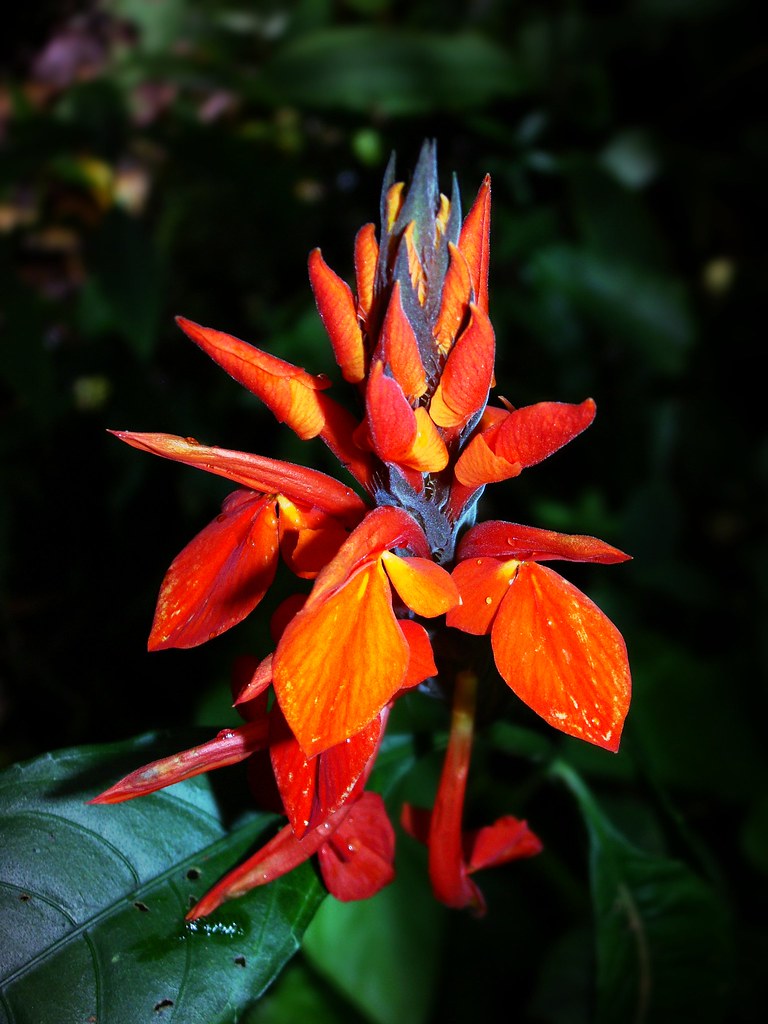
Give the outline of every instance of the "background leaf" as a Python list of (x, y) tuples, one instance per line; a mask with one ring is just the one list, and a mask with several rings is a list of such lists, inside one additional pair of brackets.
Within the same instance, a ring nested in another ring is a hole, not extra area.
[(268, 986), (296, 950), (304, 929), (322, 900), (322, 890), (310, 866), (227, 905), (206, 919), (185, 926), (184, 914), (212, 883), (262, 840), (273, 816), (253, 815), (228, 827), (227, 815), (234, 812), (231, 794), (223, 808), (206, 775), (133, 802), (112, 806), (89, 806), (84, 802), (127, 769), (179, 748), (179, 742), (151, 736), (121, 744), (61, 751), (9, 769), (0, 775), (0, 807), (3, 841), (0, 857), (0, 908), (4, 938), (0, 951), (0, 1020), (22, 1024), (77, 1024), (90, 1020), (105, 1024), (130, 1024), (152, 1020), (231, 1022)]

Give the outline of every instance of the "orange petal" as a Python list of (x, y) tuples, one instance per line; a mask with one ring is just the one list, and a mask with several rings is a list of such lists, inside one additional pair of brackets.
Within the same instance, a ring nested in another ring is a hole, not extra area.
[(148, 646), (150, 650), (194, 647), (224, 632), (244, 619), (261, 600), (274, 579), (277, 563), (277, 522), (274, 499), (239, 490), (227, 498), (221, 514), (190, 542), (172, 563), (162, 583)]
[(304, 440), (321, 434), (326, 418), (317, 392), (330, 386), (330, 381), (326, 378), (313, 376), (304, 370), (258, 349), (228, 334), (200, 325), (178, 316), (176, 321), (189, 337), (235, 379), (263, 401), (280, 422), (284, 422)]
[(358, 315), (365, 323), (369, 319), (373, 302), (375, 277), (379, 250), (375, 235), (375, 225), (369, 222), (358, 231), (355, 241), (355, 254), (354, 258), (357, 292), (357, 309)]
[(460, 327), (468, 311), (472, 286), (469, 268), (463, 254), (453, 243), (448, 242), (450, 261), (443, 285), (440, 309), (433, 332), (437, 347), (443, 354), (447, 354), (453, 345)]
[(283, 494), (291, 500), (320, 509), (347, 523), (357, 522), (367, 509), (365, 502), (349, 487), (319, 471), (261, 456), (203, 445), (193, 439), (158, 433), (137, 433), (125, 431), (109, 431), (115, 436), (135, 448), (212, 473), (241, 484), (253, 490), (269, 494)]
[(514, 561), (502, 562), (496, 559), (479, 557), (462, 561), (453, 569), (452, 577), (458, 588), (462, 603), (448, 612), (446, 619), (447, 625), (475, 635), (488, 634), (500, 604), (507, 592), (516, 572), (518, 563)]
[(412, 401), (425, 393), (427, 385), (426, 375), (419, 351), (417, 340), (412, 327), (403, 310), (400, 291), (400, 281), (395, 281), (381, 332), (382, 344), (382, 353), (395, 379), (400, 385), (407, 398)]
[(408, 607), (418, 615), (426, 617), (435, 617), (445, 613), (461, 601), (456, 584), (449, 573), (430, 559), (415, 557), (402, 557), (389, 552), (384, 552), (381, 557), (391, 582), (400, 597)]
[(483, 408), (487, 400), (493, 374), (495, 347), (493, 330), (487, 315), (476, 306), (471, 305), (471, 320), (449, 353), (441, 378), (430, 405), (430, 414), (434, 422), (440, 427), (452, 427), (464, 423), (469, 417)]
[(311, 756), (342, 742), (367, 726), (400, 688), (405, 677), (409, 658), (408, 646), (392, 611), (391, 592), (383, 569), (378, 560), (358, 571), (342, 586), (322, 600), (312, 603), (312, 597), (287, 626), (275, 654), (273, 667), (275, 691), (286, 719), (306, 755)]
[(511, 463), (518, 463), (524, 468), (542, 461), (577, 436), (592, 423), (595, 415), (595, 403), (591, 398), (578, 405), (553, 402), (545, 402), (514, 410), (500, 427), (495, 435), (494, 452)]
[(290, 569), (301, 578), (314, 579), (322, 568), (334, 557), (349, 534), (339, 521), (316, 509), (301, 509), (280, 495), (278, 499), (280, 548), (283, 559)]
[(408, 454), (416, 438), (417, 426), (414, 413), (399, 383), (393, 378), (385, 374), (383, 361), (378, 360), (372, 364), (369, 375), (366, 396), (367, 419), (371, 437), (376, 453), (383, 462), (398, 462)]
[(499, 608), (491, 633), (492, 647), (499, 672), (514, 692), (553, 727), (612, 751), (618, 750), (623, 723), (629, 704), (631, 682), (625, 644), (620, 633), (596, 605), (571, 584), (547, 567), (530, 562), (521, 564), (514, 582)]
[(454, 472), (457, 480), (466, 487), (476, 488), (489, 483), (502, 481), (518, 475), (523, 470), (520, 462), (512, 463), (494, 453), (483, 434), (477, 434), (470, 440), (457, 461)]
[(475, 201), (462, 226), (459, 241), (459, 248), (464, 256), (470, 269), (476, 304), (486, 314), (488, 310), (488, 278), (490, 239), (490, 176), (486, 176), (481, 186)]
[(309, 275), (319, 314), (331, 342), (337, 363), (341, 369), (344, 379), (351, 383), (359, 383), (365, 377), (365, 357), (362, 333), (357, 318), (356, 306), (350, 287), (324, 262), (320, 249), (314, 249), (309, 258)]

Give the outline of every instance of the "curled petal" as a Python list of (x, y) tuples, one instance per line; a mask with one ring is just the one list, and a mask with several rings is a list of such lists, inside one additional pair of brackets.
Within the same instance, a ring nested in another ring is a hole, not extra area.
[(354, 258), (357, 290), (357, 313), (363, 322), (367, 322), (370, 316), (373, 303), (374, 291), (374, 284), (379, 250), (375, 235), (375, 227), (372, 223), (368, 223), (359, 230), (355, 240), (355, 254)]
[(324, 473), (293, 464), (261, 456), (203, 445), (194, 439), (159, 433), (139, 433), (124, 431), (109, 431), (114, 435), (135, 448), (215, 474), (266, 494), (283, 494), (291, 500), (320, 509), (347, 523), (358, 522), (367, 507), (360, 497), (348, 487)]
[(620, 633), (596, 605), (570, 583), (548, 568), (533, 562), (521, 563), (513, 583), (498, 610), (491, 632), (491, 643), (499, 672), (518, 697), (555, 728), (614, 752), (618, 749), (623, 722), (628, 709), (631, 684), (625, 644)]
[(459, 248), (464, 256), (469, 267), (477, 306), (484, 312), (488, 312), (488, 277), (490, 246), (490, 176), (486, 176), (483, 182), (473, 205), (463, 223), (459, 240)]
[(450, 259), (442, 290), (440, 310), (435, 325), (433, 333), (439, 351), (445, 355), (450, 351), (469, 309), (472, 286), (469, 268), (465, 257), (453, 243), (449, 242), (448, 247)]
[(502, 521), (487, 521), (471, 528), (462, 539), (457, 549), (457, 559), (466, 560), (485, 557), (529, 561), (565, 560), (569, 561), (610, 564), (626, 561), (631, 557), (599, 539), (583, 535), (570, 535)]
[(224, 503), (222, 513), (189, 543), (172, 563), (162, 583), (148, 645), (150, 650), (194, 647), (211, 639), (242, 621), (259, 603), (274, 579), (277, 565), (277, 519), (275, 513), (275, 500), (249, 491), (238, 491), (229, 496)]
[(475, 489), (488, 483), (499, 482), (519, 475), (523, 467), (519, 462), (511, 463), (506, 459), (495, 454), (485, 434), (479, 433), (472, 438), (462, 452), (455, 466), (455, 475), (460, 484), (468, 488)]
[(385, 374), (383, 361), (376, 361), (372, 366), (369, 374), (366, 395), (367, 420), (374, 449), (381, 460), (387, 462), (399, 462), (410, 451), (416, 435), (417, 429), (414, 413), (399, 383), (392, 377)]
[(365, 378), (365, 356), (362, 332), (358, 322), (355, 302), (349, 287), (325, 262), (319, 249), (314, 249), (309, 258), (309, 275), (319, 314), (330, 339), (336, 360), (342, 372), (343, 378), (354, 385)]
[(272, 665), (273, 655), (269, 654), (262, 661), (258, 662), (254, 659), (245, 660), (246, 655), (236, 663), (235, 670), (236, 676), (235, 681), (234, 706), (238, 708), (243, 717), (250, 718), (249, 707), (255, 707), (260, 718), (266, 711), (266, 706), (263, 699), (272, 681)]
[(131, 773), (90, 802), (96, 804), (113, 804), (151, 793), (205, 772), (240, 762), (266, 745), (268, 730), (267, 722), (264, 718), (236, 728), (221, 730), (213, 740), (171, 756), (158, 760)]
[(402, 689), (407, 689), (418, 685), (428, 678), (437, 675), (437, 668), (431, 643), (425, 628), (413, 620), (402, 619), (398, 622), (409, 647), (409, 660), (406, 676), (402, 684)]
[(343, 586), (316, 602), (311, 594), (305, 606), (288, 624), (276, 651), (274, 662), (274, 687), (284, 715), (305, 754), (310, 758), (363, 730), (385, 706), (401, 686), (406, 676), (409, 658), (408, 645), (396, 621), (391, 604), (391, 590), (379, 560), (358, 570)]
[(284, 561), (295, 574), (303, 578), (313, 579), (326, 564), (331, 561), (349, 534), (339, 521), (317, 509), (301, 509), (282, 496), (278, 498), (280, 547)]
[(511, 861), (536, 855), (543, 849), (543, 845), (536, 835), (529, 829), (527, 823), (509, 815), (497, 820), (494, 824), (466, 834), (464, 838), (466, 862), (470, 873), (488, 867), (499, 866)]
[(415, 557), (401, 557), (386, 551), (381, 557), (390, 580), (398, 594), (407, 606), (418, 615), (426, 617), (435, 617), (443, 614), (459, 603), (461, 599), (456, 584), (449, 573), (430, 559)]
[(461, 425), (485, 406), (493, 376), (495, 345), (493, 330), (488, 316), (475, 305), (470, 305), (471, 319), (448, 355), (439, 383), (430, 403), (430, 416), (439, 427), (452, 427)]
[(319, 848), (318, 858), (323, 879), (331, 894), (341, 901), (366, 899), (374, 895), (395, 878), (394, 866), (395, 834), (386, 812), (383, 800), (379, 794), (366, 791), (354, 804), (342, 823), (327, 842)]
[(235, 337), (213, 329), (204, 327), (182, 317), (177, 317), (177, 322), (187, 335), (193, 341), (235, 379), (263, 401), (280, 422), (284, 422), (304, 440), (321, 434), (326, 419), (316, 393), (331, 386), (327, 378), (314, 376), (302, 369), (262, 351)]
[(424, 394), (427, 386), (426, 376), (414, 331), (403, 310), (401, 299), (400, 282), (396, 281), (393, 286), (391, 296), (381, 331), (381, 352), (395, 379), (400, 385), (408, 400), (412, 401)]

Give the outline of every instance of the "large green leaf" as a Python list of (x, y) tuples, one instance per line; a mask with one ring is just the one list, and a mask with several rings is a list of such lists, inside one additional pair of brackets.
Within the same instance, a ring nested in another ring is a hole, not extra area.
[(211, 781), (229, 783), (228, 773), (199, 777), (127, 804), (91, 807), (86, 801), (128, 770), (188, 745), (188, 736), (181, 742), (149, 736), (122, 744), (66, 750), (6, 769), (0, 776), (0, 818), (3, 837), (0, 868), (0, 1021), (18, 1024), (128, 1024), (157, 1020), (207, 1024), (239, 1020), (243, 1010), (262, 993), (297, 949), (304, 930), (322, 900), (322, 889), (309, 865), (220, 909), (217, 913), (190, 926), (183, 923), (190, 904), (261, 841), (274, 816), (262, 814), (239, 818), (231, 790), (219, 799)]
[(565, 780), (577, 799), (589, 831), (592, 893), (597, 933), (597, 1001), (596, 1024), (613, 1024), (616, 1020), (632, 1024), (675, 1024), (682, 1020), (694, 1020), (701, 1024), (720, 1024), (730, 993), (731, 956), (730, 921), (717, 892), (682, 862), (649, 854), (633, 846), (611, 825), (580, 778), (567, 766), (560, 762), (552, 769)]

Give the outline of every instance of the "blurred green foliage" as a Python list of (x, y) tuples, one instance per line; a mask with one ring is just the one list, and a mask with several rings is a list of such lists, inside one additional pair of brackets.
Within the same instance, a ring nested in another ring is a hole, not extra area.
[[(105, 429), (161, 430), (334, 469), (322, 446), (300, 445), (276, 427), (255, 400), (203, 359), (173, 325), (175, 313), (231, 332), (311, 370), (335, 373), (307, 284), (305, 256), (317, 244), (340, 274), (350, 277), (354, 232), (376, 216), (381, 172), (391, 149), (406, 175), (424, 137), (437, 137), (445, 190), (456, 170), (468, 206), (486, 171), (493, 177), (491, 312), (498, 340), (497, 391), (517, 405), (545, 399), (598, 401), (598, 420), (579, 443), (487, 496), (483, 514), (602, 537), (634, 555), (629, 566), (569, 573), (619, 623), (629, 646), (636, 690), (621, 754), (615, 758), (554, 736), (515, 705), (510, 720), (539, 731), (587, 785), (622, 839), (597, 848), (562, 780), (527, 786), (529, 752), (497, 735), (478, 755), (477, 800), (495, 809), (525, 811), (548, 851), (519, 877), (513, 865), (483, 882), (491, 909), (485, 922), (442, 916), (439, 967), (426, 943), (422, 968), (435, 984), (414, 998), (428, 1019), (473, 1019), (504, 999), (516, 1019), (539, 1024), (577, 1024), (595, 1019), (594, 959), (611, 934), (594, 939), (589, 856), (647, 894), (644, 853), (672, 865), (688, 908), (675, 941), (706, 934), (703, 919), (732, 950), (702, 967), (709, 1004), (685, 1003), (686, 970), (676, 976), (676, 998), (637, 1021), (681, 1020), (694, 1004), (698, 1020), (758, 1021), (768, 996), (763, 969), (768, 950), (768, 758), (765, 744), (768, 448), (759, 357), (765, 282), (768, 149), (766, 50), (757, 28), (758, 5), (744, 0), (625, 0), (609, 7), (580, 0), (525, 3), (412, 0), (231, 0), (120, 0), (91, 4), (49, 0), (18, 9), (16, 31), (4, 34), (0, 98), (0, 616), (0, 758), (5, 764), (71, 744), (120, 740), (149, 728), (230, 722), (228, 673), (235, 654), (267, 651), (266, 613), (196, 652), (143, 652), (159, 579), (175, 554), (213, 516), (227, 485), (122, 448)], [(256, 1011), (252, 1021), (291, 1020), (291, 1007), (309, 1006), (314, 1019), (355, 1019), (347, 1001), (355, 982), (333, 988), (310, 940), (308, 950)], [(385, 1009), (352, 999), (363, 1020), (388, 1020)], [(604, 955), (599, 978), (615, 969)]]

